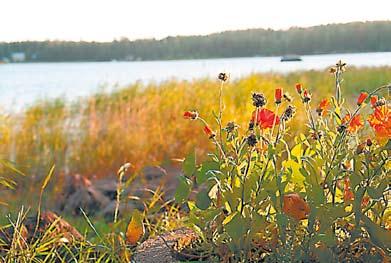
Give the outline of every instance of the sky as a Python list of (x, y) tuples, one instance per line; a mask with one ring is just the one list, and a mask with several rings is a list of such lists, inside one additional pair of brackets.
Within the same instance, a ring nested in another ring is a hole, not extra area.
[(0, 41), (47, 40), (59, 40), (110, 41), (124, 37), (131, 39), (150, 38), (160, 39), (168, 36), (187, 35), (203, 35), (221, 31), (254, 28), (288, 29), (293, 26), (305, 27), (322, 24), (358, 21), (391, 20), (391, 0), (284, 0), (241, 0), (237, 1), (229, 0), (87, 0), (0, 0)]

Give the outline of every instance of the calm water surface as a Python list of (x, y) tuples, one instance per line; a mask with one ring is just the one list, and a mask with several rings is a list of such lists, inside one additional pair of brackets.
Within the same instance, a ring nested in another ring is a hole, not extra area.
[(272, 72), (287, 73), (298, 70), (325, 69), (340, 59), (353, 66), (381, 66), (386, 65), (391, 66), (391, 52), (377, 53), (339, 54), (302, 56), (303, 62), (280, 62), (280, 57), (262, 57), (193, 60), (134, 62), (89, 62), (67, 63), (36, 63), (6, 64), (0, 65), (0, 108), (7, 111), (20, 109), (35, 102), (36, 100), (60, 97), (70, 100), (91, 94), (103, 89), (107, 91), (139, 81), (146, 82), (158, 82), (174, 78), (188, 80), (206, 77), (215, 78), (218, 73), (222, 71), (229, 72), (234, 79), (256, 72)]

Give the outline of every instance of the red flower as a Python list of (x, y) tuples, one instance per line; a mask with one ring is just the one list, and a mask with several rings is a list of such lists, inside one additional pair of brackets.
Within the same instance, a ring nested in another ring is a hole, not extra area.
[(368, 121), (370, 125), (375, 131), (377, 137), (380, 138), (391, 138), (391, 111), (389, 106), (388, 105), (384, 105), (375, 108), (373, 113), (368, 117)]
[(282, 95), (282, 88), (277, 88), (275, 91), (275, 100), (276, 104), (280, 104), (281, 103)]
[(302, 84), (301, 83), (297, 83), (295, 86), (297, 92), (300, 94), (302, 93)]
[(193, 120), (197, 119), (198, 115), (198, 113), (194, 111), (185, 111), (183, 115), (185, 119), (191, 119)]
[[(260, 127), (263, 129), (272, 128), (274, 122), (274, 125), (278, 125), (280, 123), (280, 119), (276, 114), (275, 116), (274, 112), (265, 108), (261, 108), (263, 109), (258, 110), (258, 114), (256, 124), (261, 126)], [(255, 118), (256, 112), (255, 110), (252, 115), (252, 117), (251, 121), (254, 123), (255, 122)]]
[(378, 96), (374, 95), (375, 96), (371, 96), (370, 101), (370, 102), (373, 108), (374, 107), (375, 107), (378, 100)]
[(323, 99), (320, 103), (317, 109), (315, 110), (318, 112), (319, 116), (325, 116), (327, 114), (327, 110), (330, 104), (329, 100), (326, 98), (327, 99)]
[(358, 98), (357, 103), (358, 106), (362, 105), (362, 104), (366, 99), (368, 97), (368, 93), (366, 92), (361, 92)]
[(363, 127), (364, 123), (362, 118), (360, 114), (355, 115), (351, 120), (351, 114), (347, 114), (342, 120), (342, 123), (347, 123), (349, 122), (347, 129), (348, 132), (353, 133), (357, 132), (359, 129)]
[(204, 129), (205, 134), (209, 136), (210, 139), (214, 137), (215, 137), (215, 133), (213, 132), (209, 126), (205, 126)]

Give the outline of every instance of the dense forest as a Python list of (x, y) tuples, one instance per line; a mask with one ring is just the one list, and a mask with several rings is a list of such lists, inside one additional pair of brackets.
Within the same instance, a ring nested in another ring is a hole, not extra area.
[(131, 41), (125, 38), (106, 43), (94, 42), (48, 41), (35, 41), (0, 43), (0, 59), (10, 58), (12, 53), (19, 52), (24, 52), (27, 61), (99, 61), (122, 60), (159, 60), (231, 57), (266, 56), (292, 54), (302, 55), (307, 54), (391, 51), (391, 21), (378, 21), (376, 22), (356, 22), (344, 24), (333, 24), (302, 28), (291, 28), (287, 30), (253, 29), (234, 31), (229, 31), (202, 36), (184, 36), (168, 37), (162, 40), (148, 39)]

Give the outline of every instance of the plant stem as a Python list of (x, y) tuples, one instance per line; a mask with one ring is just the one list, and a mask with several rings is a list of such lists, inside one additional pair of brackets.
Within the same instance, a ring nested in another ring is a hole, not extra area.
[(280, 106), (280, 104), (277, 104), (276, 109), (275, 115), (274, 118), (272, 127), (270, 133), (270, 140), (272, 140), (273, 135), (276, 122), (279, 108)]
[(239, 212), (243, 213), (244, 206), (245, 202), (244, 203), (245, 186), (246, 179), (250, 168), (251, 161), (251, 157), (254, 147), (252, 147), (248, 155), (248, 160), (246, 168), (242, 182), (242, 186), (241, 201), (241, 211)]
[(221, 81), (219, 93), (219, 113), (218, 117), (219, 127), (219, 136), (220, 144), (223, 145), (222, 132), (222, 123), (223, 105), (223, 93), (224, 81)]

